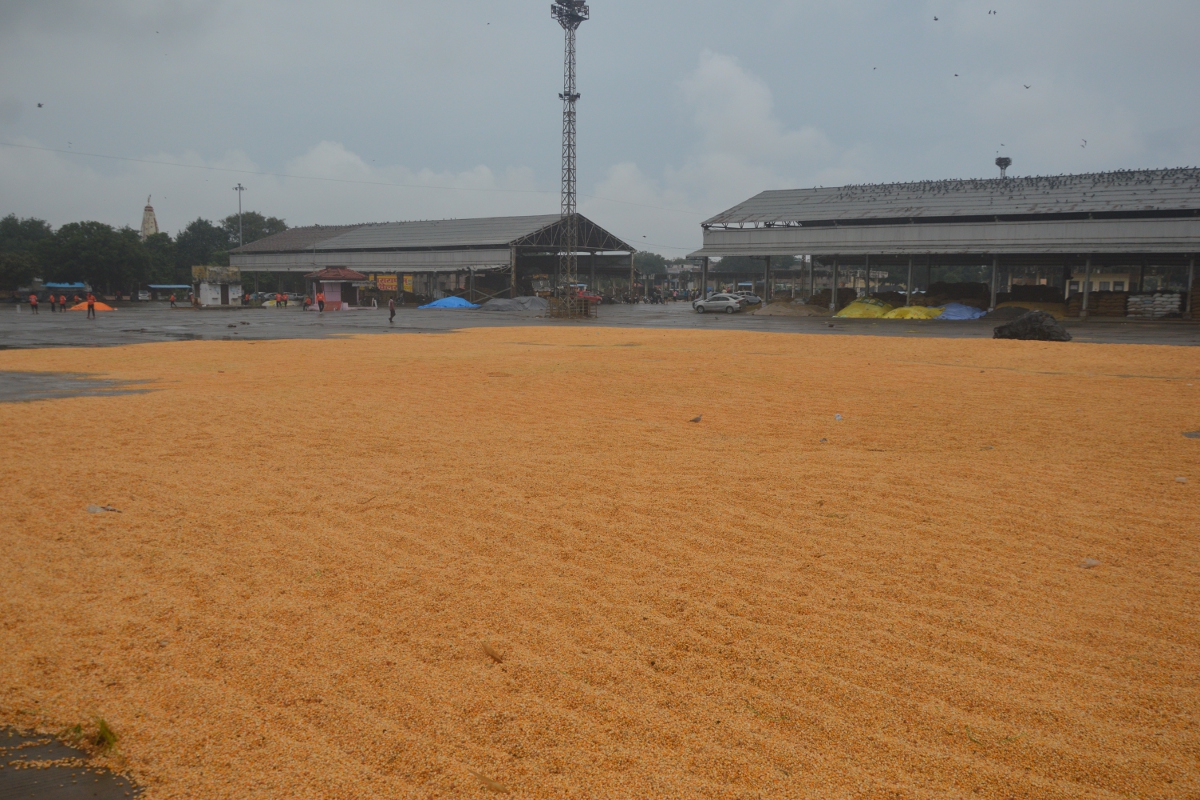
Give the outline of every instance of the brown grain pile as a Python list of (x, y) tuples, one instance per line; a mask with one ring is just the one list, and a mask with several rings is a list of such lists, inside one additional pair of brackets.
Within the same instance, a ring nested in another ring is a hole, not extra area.
[[(487, 330), (319, 341), (175, 343), (108, 349), (0, 352), (0, 369), (87, 372), (156, 383), (155, 393), (0, 405), (8, 440), (0, 467), (7, 499), (0, 521), (0, 723), (53, 730), (103, 716), (120, 737), (115, 755), (155, 798), (339, 798), (488, 796), (608, 798), (859, 797), (1198, 797), (1200, 444), (1179, 434), (1200, 427), (1200, 351), (1186, 348), (579, 328)], [(123, 513), (86, 514), (88, 504), (111, 505)]]

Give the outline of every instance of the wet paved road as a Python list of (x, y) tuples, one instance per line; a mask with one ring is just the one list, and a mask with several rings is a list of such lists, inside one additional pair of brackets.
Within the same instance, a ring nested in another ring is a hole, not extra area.
[[(365, 333), (420, 333), (443, 332), (466, 327), (537, 325), (588, 325), (688, 329), (726, 329), (789, 333), (965, 338), (991, 338), (996, 322), (986, 320), (966, 321), (862, 320), (740, 314), (695, 314), (688, 304), (601, 306), (598, 319), (582, 323), (561, 322), (533, 316), (470, 310), (421, 310), (411, 307), (399, 309), (395, 323), (389, 326), (385, 309), (326, 313), (302, 312), (299, 308), (207, 310), (171, 309), (164, 303), (123, 305), (117, 312), (101, 313), (96, 321), (87, 320), (82, 312), (31, 315), (26, 305), (18, 313), (13, 305), (0, 305), (0, 349), (76, 346), (109, 346), (150, 342), (193, 340), (248, 340), (314, 338)], [(1187, 321), (1068, 320), (1065, 324), (1079, 342), (1200, 345), (1200, 323)]]

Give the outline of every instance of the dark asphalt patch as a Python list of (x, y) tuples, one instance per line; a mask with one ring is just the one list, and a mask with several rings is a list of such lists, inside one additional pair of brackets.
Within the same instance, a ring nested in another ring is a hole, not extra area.
[(105, 379), (81, 373), (21, 372), (0, 371), (0, 403), (26, 402), (39, 400), (94, 396), (110, 396), (147, 393), (152, 390), (135, 388), (140, 382)]
[[(108, 771), (87, 766), (87, 753), (68, 746), (50, 736), (24, 735), (12, 729), (0, 729), (0, 800), (21, 798), (27, 800), (123, 800), (141, 795), (141, 790), (127, 779)], [(46, 762), (59, 762), (51, 766)]]

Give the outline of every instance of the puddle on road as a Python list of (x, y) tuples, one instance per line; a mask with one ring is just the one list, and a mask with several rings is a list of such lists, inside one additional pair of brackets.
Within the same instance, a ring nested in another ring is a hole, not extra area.
[(82, 373), (22, 372), (0, 371), (0, 403), (9, 403), (77, 397), (108, 396), (148, 393), (151, 389), (137, 388), (142, 382), (105, 379)]

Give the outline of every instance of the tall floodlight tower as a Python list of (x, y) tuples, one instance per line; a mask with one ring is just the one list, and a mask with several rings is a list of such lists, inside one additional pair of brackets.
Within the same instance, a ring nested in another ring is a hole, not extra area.
[(574, 304), (570, 299), (571, 286), (577, 282), (577, 260), (576, 249), (578, 245), (576, 127), (576, 103), (580, 96), (576, 87), (576, 31), (583, 22), (589, 20), (589, 6), (582, 0), (556, 0), (552, 6), (552, 15), (565, 31), (564, 93), (560, 94), (563, 103), (561, 212), (564, 232), (559, 265), (557, 289), (566, 306), (568, 315), (573, 315)]

